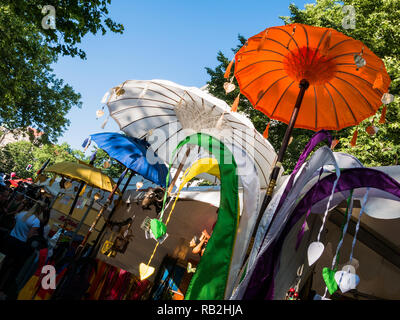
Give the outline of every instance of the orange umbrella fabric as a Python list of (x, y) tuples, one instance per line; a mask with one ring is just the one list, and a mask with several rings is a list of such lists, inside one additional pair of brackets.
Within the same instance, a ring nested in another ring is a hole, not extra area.
[(345, 35), (333, 29), (317, 27), (300, 24), (291, 24), (286, 26), (271, 27), (250, 38), (247, 42), (237, 53), (235, 57), (235, 76), (240, 87), (241, 93), (247, 97), (254, 107), (273, 119), (289, 123), (295, 103), (299, 93), (299, 84), (302, 79), (308, 80), (310, 86), (306, 91), (295, 123), (295, 127), (317, 131), (322, 129), (331, 130), (337, 130), (358, 124), (363, 120), (375, 114), (378, 108), (382, 105), (381, 98), (387, 92), (391, 81), (382, 60), (378, 57), (361, 42)]

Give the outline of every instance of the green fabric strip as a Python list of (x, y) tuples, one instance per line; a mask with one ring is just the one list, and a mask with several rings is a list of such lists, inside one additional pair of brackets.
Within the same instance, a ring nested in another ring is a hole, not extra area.
[[(186, 144), (191, 144), (200, 146), (211, 153), (218, 161), (221, 179), (220, 203), (219, 211), (216, 223), (211, 237), (208, 242), (207, 247), (203, 255), (195, 273), (192, 278), (185, 296), (185, 300), (223, 300), (229, 273), (232, 256), (239, 217), (237, 165), (231, 152), (222, 142), (209, 135), (201, 133), (186, 137), (176, 148), (171, 158), (174, 159), (176, 152)], [(166, 197), (164, 197), (163, 212), (165, 205)], [(167, 175), (167, 185), (168, 186), (169, 175)], [(169, 167), (171, 168), (172, 162)]]

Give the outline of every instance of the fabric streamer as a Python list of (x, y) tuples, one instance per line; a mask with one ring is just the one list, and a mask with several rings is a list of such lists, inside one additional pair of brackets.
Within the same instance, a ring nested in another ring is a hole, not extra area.
[(365, 209), (365, 206), (368, 199), (368, 195), (370, 188), (367, 188), (366, 192), (364, 196), (360, 211), (358, 221), (356, 227), (354, 238), (352, 243), (352, 247), (349, 261), (352, 262), (353, 257), (353, 253), (356, 242), (357, 236), (359, 229), (362, 215)]
[[(252, 269), (250, 281), (246, 281), (246, 285), (244, 295), (247, 299), (254, 299), (262, 297), (269, 299), (273, 299), (273, 274), (278, 262), (279, 257), (286, 235), (298, 221), (308, 210), (311, 200), (313, 190), (312, 187), (291, 212), (282, 230), (277, 236), (276, 240), (266, 248), (262, 250), (257, 258), (256, 264)], [(353, 168), (353, 169), (342, 170), (339, 182), (336, 187), (336, 192), (344, 192), (353, 189), (370, 187), (371, 188), (382, 190), (391, 194), (400, 200), (400, 183), (395, 180), (386, 174), (377, 170), (368, 168)], [(319, 202), (329, 196), (336, 178), (335, 174), (330, 174), (322, 179), (318, 187), (318, 191), (313, 200)]]
[[(217, 221), (213, 230), (213, 234), (208, 242), (207, 247), (186, 292), (185, 300), (205, 300), (224, 299), (231, 261), (236, 235), (239, 217), (238, 206), (238, 185), (237, 166), (234, 158), (232, 154), (223, 143), (211, 136), (202, 133), (198, 133), (187, 137), (176, 147), (171, 158), (172, 160), (176, 152), (186, 144), (190, 144), (199, 145), (213, 154), (218, 161), (221, 178), (220, 206)], [(165, 194), (163, 207), (165, 206), (166, 194)], [(167, 186), (169, 179), (169, 173), (167, 179)], [(173, 165), (171, 161), (169, 168)]]
[[(332, 261), (331, 269), (327, 268), (323, 268), (323, 277), (326, 284), (326, 288), (323, 298), (325, 298), (328, 290), (331, 295), (338, 290), (338, 285), (334, 277), (336, 272), (339, 259), (339, 252), (343, 242), (344, 238), (347, 231), (348, 224), (352, 215), (353, 205), (353, 190), (351, 190), (350, 195), (347, 201), (347, 206), (344, 219), (345, 220), (341, 227), (341, 233), (340, 240), (336, 249), (336, 251)], [(332, 279), (334, 280), (332, 283)]]
[[(291, 217), (300, 199), (307, 196), (315, 183), (314, 177), (316, 177), (321, 166), (331, 165), (344, 168), (351, 168), (355, 166), (362, 166), (355, 158), (349, 155), (340, 153), (334, 155), (330, 147), (324, 146), (315, 151), (308, 161), (299, 167), (298, 171), (293, 179), (292, 187), (288, 187), (288, 181), (290, 177), (283, 182), (273, 197), (261, 220), (255, 239), (254, 245), (245, 268), (243, 279), (237, 287), (231, 298), (232, 299), (251, 299), (256, 296), (260, 296), (260, 294), (268, 299), (273, 298), (273, 278), (278, 269), (275, 260), (270, 257), (271, 254), (280, 254), (280, 250), (274, 253), (273, 248), (280, 244), (280, 239), (291, 230), (284, 227), (290, 222)], [(285, 199), (282, 203), (270, 232), (267, 235), (265, 231), (268, 226), (272, 215), (276, 210), (277, 205), (283, 197), (282, 194), (285, 189), (288, 192)], [(320, 201), (319, 195), (322, 192), (318, 191), (315, 196), (315, 202)], [(258, 293), (263, 288), (267, 289), (269, 293)], [(305, 214), (312, 204), (310, 201), (305, 209)], [(325, 178), (321, 180), (321, 188), (323, 185), (323, 181)], [(330, 186), (329, 193), (332, 189), (332, 186)]]

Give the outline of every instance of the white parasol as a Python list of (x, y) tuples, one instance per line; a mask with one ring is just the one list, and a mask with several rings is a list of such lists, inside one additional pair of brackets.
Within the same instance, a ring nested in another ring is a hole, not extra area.
[[(162, 160), (169, 163), (171, 154), (178, 144), (187, 136), (199, 132), (206, 133), (220, 140), (229, 148), (234, 145), (244, 150), (254, 162), (260, 181), (260, 187), (265, 189), (268, 184), (271, 168), (278, 156), (272, 146), (254, 127), (252, 123), (245, 115), (235, 112), (231, 112), (230, 107), (223, 101), (198, 88), (192, 87), (185, 87), (166, 80), (130, 80), (110, 90), (103, 100), (107, 105), (111, 116), (117, 123), (122, 131), (131, 136), (147, 140), (151, 144), (152, 148)], [(209, 156), (205, 151), (197, 147), (190, 151), (185, 167), (186, 168), (198, 158)], [(173, 166), (178, 167), (189, 146), (185, 145), (181, 150), (174, 161)]]

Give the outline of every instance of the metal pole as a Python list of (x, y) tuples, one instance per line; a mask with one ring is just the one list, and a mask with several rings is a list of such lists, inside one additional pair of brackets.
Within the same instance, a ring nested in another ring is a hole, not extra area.
[(190, 147), (188, 147), (184, 157), (181, 162), (178, 168), (172, 181), (171, 181), (170, 185), (168, 189), (168, 194), (171, 193), (174, 186), (179, 176), (180, 172), (181, 172), (186, 161), (188, 157), (191, 150)]
[[(309, 86), (309, 82), (304, 79), (300, 81), (299, 86), (300, 90), (297, 99), (296, 103), (292, 112), (291, 118), (285, 133), (275, 166), (272, 172), (270, 177), (270, 181), (259, 213), (257, 219), (255, 226), (253, 230), (251, 241), (248, 248), (245, 260), (246, 261), (248, 257), (253, 246), (255, 237), (261, 220), (265, 210), (272, 199), (272, 195), (275, 187), (279, 172), (282, 166), (282, 162), (284, 158), (285, 153), (288, 146), (291, 135), (301, 106), (304, 95)], [(268, 233), (273, 222), (276, 216), (276, 212), (275, 212), (267, 229), (266, 234)]]
[(92, 208), (95, 201), (93, 197), (88, 205), (88, 207), (83, 216), (79, 224), (75, 230), (73, 235), (70, 241), (70, 246), (72, 243), (74, 238), (75, 238), (83, 224), (88, 214)]
[(86, 235), (82, 242), (77, 249), (76, 256), (77, 254), (78, 258), (82, 251), (90, 236), (98, 222), (100, 218), (111, 203), (112, 200), (114, 195), (122, 181), (129, 169), (127, 167), (121, 175), (117, 183), (114, 187), (112, 191), (109, 195), (105, 203), (99, 212)]
[(137, 173), (131, 170), (131, 173), (127, 181), (124, 186), (118, 199), (117, 203), (113, 208), (111, 212), (98, 235), (92, 247), (92, 250), (91, 255), (97, 254), (96, 247), (99, 242), (104, 234), (105, 230), (107, 226), (107, 222), (109, 222), (114, 214), (119, 204), (122, 200), (123, 195), (125, 192), (131, 180), (136, 174)]

